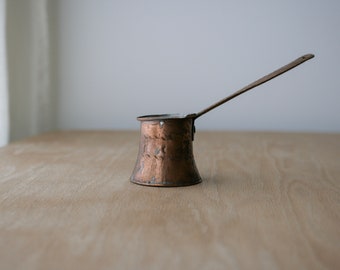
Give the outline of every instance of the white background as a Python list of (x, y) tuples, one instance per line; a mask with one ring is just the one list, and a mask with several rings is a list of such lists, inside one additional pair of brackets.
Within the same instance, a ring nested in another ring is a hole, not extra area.
[(164, 1), (160, 0), (143, 1), (139, 0), (63, 0), (53, 2), (51, 9), (54, 20), (53, 30), (55, 53), (52, 59), (57, 59), (56, 79), (57, 99), (57, 128), (62, 129), (139, 129), (139, 124), (134, 117), (139, 115), (163, 113), (193, 113), (202, 109), (264, 75), (306, 53), (315, 53), (315, 58), (287, 73), (218, 108), (197, 120), (196, 129), (261, 130), (340, 132), (340, 64), (340, 1), (320, 0), (253, 1), (181, 0)]

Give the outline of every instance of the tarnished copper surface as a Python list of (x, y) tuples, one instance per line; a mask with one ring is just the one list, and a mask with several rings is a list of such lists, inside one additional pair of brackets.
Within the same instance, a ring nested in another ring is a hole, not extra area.
[(141, 121), (141, 130), (139, 152), (134, 170), (130, 180), (134, 183), (153, 186), (182, 186), (195, 184), (201, 182), (201, 178), (199, 174), (194, 160), (192, 143), (194, 130), (194, 115), (190, 116), (170, 115), (156, 115), (154, 116), (146, 116), (137, 118)]

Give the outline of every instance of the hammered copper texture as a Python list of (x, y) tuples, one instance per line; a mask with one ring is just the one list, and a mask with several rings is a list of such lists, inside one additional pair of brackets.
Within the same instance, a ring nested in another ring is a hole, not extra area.
[(141, 121), (141, 133), (138, 157), (131, 179), (134, 183), (153, 186), (182, 186), (195, 184), (201, 182), (201, 178), (199, 174), (194, 160), (192, 143), (193, 133), (193, 118), (183, 118), (181, 119), (162, 119)]

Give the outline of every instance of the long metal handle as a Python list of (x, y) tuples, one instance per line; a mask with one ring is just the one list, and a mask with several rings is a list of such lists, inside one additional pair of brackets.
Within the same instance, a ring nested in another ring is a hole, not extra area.
[(196, 119), (206, 113), (215, 108), (236, 97), (270, 80), (286, 72), (291, 69), (292, 69), (310, 59), (314, 57), (314, 55), (312, 54), (307, 54), (305, 55), (300, 57), (288, 64), (263, 77), (250, 84), (239, 90), (233, 94), (223, 99), (203, 110), (199, 112), (195, 115), (194, 119)]

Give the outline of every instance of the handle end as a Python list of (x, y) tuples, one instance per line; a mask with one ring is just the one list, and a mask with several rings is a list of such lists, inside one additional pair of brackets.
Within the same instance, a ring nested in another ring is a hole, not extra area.
[(315, 57), (315, 55), (313, 54), (305, 54), (307, 55), (303, 55), (302, 58), (302, 59), (306, 61)]

